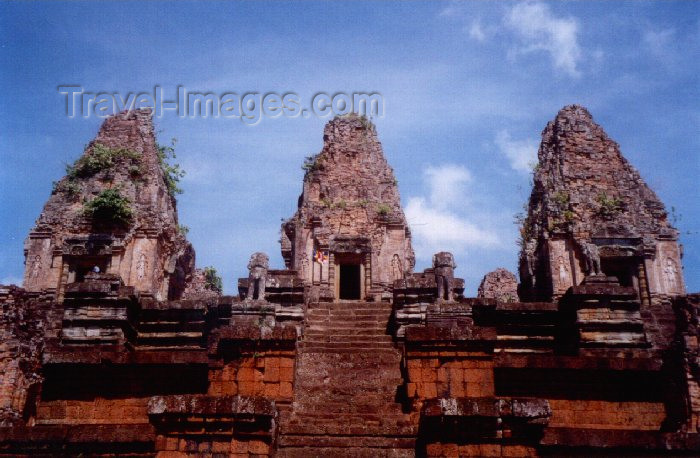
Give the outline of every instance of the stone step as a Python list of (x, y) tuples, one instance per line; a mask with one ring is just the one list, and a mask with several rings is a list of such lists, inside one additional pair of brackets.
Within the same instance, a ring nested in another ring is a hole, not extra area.
[(348, 309), (326, 308), (309, 308), (306, 313), (321, 314), (325, 314), (346, 315), (348, 316), (353, 315), (366, 314), (382, 316), (389, 316), (394, 311), (391, 309), (374, 309), (370, 308), (360, 309)]
[(385, 332), (387, 331), (379, 328), (373, 329), (351, 328), (337, 328), (331, 329), (319, 327), (314, 329), (308, 328), (304, 331), (304, 336), (314, 336), (341, 335), (350, 336), (348, 335), (357, 336), (391, 336)]
[(409, 414), (404, 414), (401, 410), (401, 405), (391, 402), (381, 414), (376, 411), (370, 412), (346, 413), (322, 412), (302, 412), (294, 411), (280, 422), (282, 427), (297, 426), (325, 426), (331, 424), (349, 425), (356, 426), (388, 426), (393, 428), (400, 427), (409, 427), (413, 428), (415, 425), (415, 419)]
[(142, 344), (137, 344), (136, 347), (139, 351), (175, 351), (198, 350), (202, 350), (206, 348), (206, 346), (202, 344), (190, 344), (170, 345), (162, 344), (164, 345)]
[(306, 316), (323, 317), (327, 317), (332, 316), (338, 318), (351, 318), (360, 316), (364, 316), (376, 318), (387, 319), (391, 318), (392, 312), (390, 311), (372, 311), (370, 310), (354, 311), (319, 310), (306, 310)]
[(373, 309), (387, 309), (392, 310), (392, 304), (387, 302), (363, 302), (359, 301), (357, 302), (321, 302), (313, 303), (309, 305), (309, 309), (335, 308), (336, 309), (360, 309), (364, 308)]
[(387, 330), (392, 310), (390, 304), (362, 303), (344, 303), (340, 304), (313, 304), (307, 311), (303, 336), (297, 345), (298, 352), (293, 410), (281, 416), (278, 456), (312, 457), (316, 456), (351, 457), (414, 456), (417, 422), (402, 412), (401, 405), (396, 402), (396, 393), (403, 380), (400, 371), (400, 354)]
[(308, 322), (306, 328), (307, 330), (329, 332), (343, 333), (343, 331), (348, 331), (365, 330), (386, 333), (386, 323), (370, 322)]
[[(313, 392), (336, 391), (339, 393), (341, 391), (353, 394), (361, 390), (364, 394), (381, 393), (392, 393), (391, 398), (402, 381), (399, 374), (388, 374), (386, 368), (369, 368), (356, 368), (357, 375), (346, 375), (333, 377), (333, 384), (328, 386), (315, 380), (303, 383), (297, 381), (300, 392), (306, 393)], [(380, 384), (388, 385), (381, 388), (374, 388), (372, 384)], [(353, 389), (348, 391), (347, 386)]]
[(311, 415), (298, 414), (293, 416), (289, 421), (281, 424), (281, 428), (285, 434), (312, 435), (334, 435), (387, 436), (412, 436), (416, 434), (417, 426), (408, 418), (395, 417), (379, 418), (369, 415), (365, 418), (357, 415), (336, 413), (326, 418), (316, 418)]
[(501, 325), (497, 326), (497, 333), (507, 335), (505, 334), (538, 335), (554, 335), (557, 331), (557, 326), (553, 325), (511, 325)]
[(283, 419), (283, 422), (287, 422), (291, 423), (300, 421), (305, 422), (325, 422), (329, 420), (347, 422), (368, 422), (392, 424), (406, 423), (407, 424), (413, 424), (413, 420), (410, 414), (405, 414), (400, 411), (401, 405), (395, 403), (390, 407), (395, 407), (396, 413), (388, 413), (384, 411), (380, 413), (376, 412), (371, 413), (351, 414), (344, 414), (340, 415), (333, 413), (318, 412), (312, 413), (296, 414), (292, 413)]
[(363, 335), (341, 334), (306, 334), (303, 336), (305, 342), (356, 342), (360, 341), (393, 344), (393, 340), (391, 336), (387, 335)]
[(393, 340), (391, 336), (384, 335), (370, 334), (346, 335), (341, 336), (332, 334), (305, 334), (302, 341), (309, 342), (313, 341), (319, 343), (349, 342), (360, 341), (374, 342), (384, 344), (393, 345)]
[(361, 336), (356, 338), (339, 339), (333, 340), (329, 338), (322, 338), (318, 337), (305, 339), (301, 342), (307, 344), (307, 348), (314, 348), (314, 346), (324, 346), (327, 344), (338, 344), (344, 346), (341, 348), (353, 348), (359, 346), (369, 346), (373, 347), (376, 346), (384, 348), (394, 348), (393, 342), (390, 340), (381, 340), (369, 338), (365, 336)]
[(366, 316), (379, 317), (388, 319), (392, 315), (393, 311), (389, 310), (339, 310), (327, 309), (323, 310), (315, 309), (307, 309), (306, 314), (309, 316), (328, 316), (343, 317)]
[(340, 328), (308, 327), (302, 335), (307, 336), (326, 337), (339, 335), (350, 336), (386, 337), (392, 338), (384, 329), (376, 328), (369, 329), (365, 328)]
[[(392, 440), (403, 437), (410, 439), (415, 437), (417, 428), (413, 426), (398, 428), (389, 426), (382, 428), (376, 428), (370, 425), (366, 426), (360, 424), (343, 426), (341, 423), (324, 428), (322, 424), (317, 428), (312, 428), (308, 425), (309, 429), (305, 432), (303, 427), (287, 429), (283, 424), (282, 428), (281, 437), (291, 439), (287, 441), (282, 439), (278, 445), (330, 446), (343, 447), (361, 445), (351, 441), (355, 438), (358, 440), (371, 439), (363, 444), (378, 447), (391, 444)], [(302, 438), (317, 437), (321, 442), (313, 443)], [(344, 438), (350, 441), (342, 440)]]
[(295, 405), (295, 413), (300, 414), (318, 413), (321, 409), (325, 412), (337, 414), (354, 414), (375, 413), (382, 410), (398, 413), (401, 409), (389, 407), (394, 403), (394, 393), (390, 392), (374, 394), (370, 397), (367, 390), (360, 392), (351, 393), (352, 387), (348, 387), (347, 390), (336, 389), (331, 393), (322, 393), (317, 390), (308, 394), (299, 395)]
[(327, 316), (312, 316), (306, 315), (306, 323), (353, 323), (357, 321), (365, 323), (373, 323), (382, 324), (385, 326), (389, 323), (389, 318), (385, 317), (377, 317), (364, 315), (360, 316), (347, 317)]
[(139, 333), (136, 340), (136, 345), (140, 346), (149, 346), (160, 347), (169, 346), (173, 347), (194, 346), (199, 346), (204, 344), (204, 339), (201, 333), (147, 333), (145, 334)]
[(166, 321), (159, 321), (157, 322), (142, 322), (138, 324), (138, 330), (143, 333), (148, 332), (177, 332), (181, 331), (186, 332), (202, 332), (205, 328), (205, 322), (203, 321), (188, 322)]
[[(396, 349), (387, 350), (382, 353), (375, 354), (358, 352), (353, 349), (349, 352), (339, 351), (335, 353), (330, 353), (320, 356), (306, 350), (299, 352), (297, 360), (297, 372), (302, 368), (310, 368), (314, 369), (320, 366), (324, 366), (326, 370), (330, 370), (334, 371), (355, 369), (359, 367), (390, 367), (398, 372), (401, 357), (401, 353)], [(314, 371), (314, 377), (321, 372)]]
[(365, 326), (369, 325), (379, 327), (386, 328), (389, 322), (384, 319), (368, 319), (358, 318), (346, 319), (328, 318), (320, 319), (307, 317), (305, 323), (308, 325), (328, 325), (352, 327)]
[(140, 312), (139, 321), (142, 322), (158, 322), (169, 321), (178, 322), (203, 321), (205, 318), (205, 309), (145, 309)]
[(384, 327), (358, 327), (336, 326), (331, 326), (316, 325), (312, 326), (306, 326), (304, 334), (308, 333), (320, 335), (333, 335), (337, 334), (344, 335), (366, 335), (385, 336), (389, 334)]
[[(370, 375), (372, 368), (366, 368), (363, 373), (364, 377), (354, 376), (345, 374), (341, 375), (335, 374), (331, 377), (318, 377), (320, 378), (301, 382), (297, 382), (300, 394), (306, 394), (311, 393), (322, 394), (329, 392), (335, 395), (347, 394), (352, 395), (359, 393), (368, 396), (373, 396), (381, 394), (382, 399), (389, 393), (389, 398), (393, 399), (398, 387), (402, 382), (399, 372), (389, 371), (385, 368), (374, 368), (375, 376)], [(383, 386), (374, 386), (379, 384)]]
[(153, 339), (185, 338), (202, 338), (203, 334), (201, 331), (195, 331), (191, 332), (181, 331), (159, 332), (144, 332), (138, 331), (138, 338)]
[(343, 436), (281, 435), (279, 442), (279, 447), (276, 457), (292, 458), (406, 458), (415, 456), (415, 438), (407, 437), (379, 437)]
[(373, 342), (366, 342), (330, 343), (305, 342), (303, 341), (297, 344), (297, 349), (312, 353), (322, 351), (344, 351), (367, 352), (375, 351), (394, 352), (398, 352), (391, 344), (384, 345)]
[[(357, 389), (353, 392), (349, 385), (345, 391), (339, 387), (331, 392), (323, 392), (319, 390), (305, 390), (297, 395), (294, 411), (297, 414), (313, 414), (321, 411), (336, 414), (373, 414), (380, 411), (397, 414), (401, 412), (399, 406), (395, 406), (395, 392), (388, 389), (383, 393)], [(319, 409), (320, 405), (324, 409)]]
[(341, 348), (333, 347), (335, 348), (327, 348), (319, 346), (314, 348), (302, 348), (306, 353), (315, 354), (338, 354), (347, 353), (351, 354), (376, 352), (378, 354), (384, 354), (391, 355), (395, 354), (396, 350), (387, 348), (364, 347), (360, 348), (349, 348), (345, 347)]

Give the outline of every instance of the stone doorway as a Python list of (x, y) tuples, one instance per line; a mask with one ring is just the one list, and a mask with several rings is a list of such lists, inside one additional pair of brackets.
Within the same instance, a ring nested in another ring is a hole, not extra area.
[(601, 269), (605, 275), (615, 277), (617, 278), (621, 286), (625, 286), (638, 288), (638, 279), (639, 265), (640, 263), (637, 258), (631, 257), (601, 257)]
[(66, 283), (83, 282), (86, 275), (90, 272), (95, 272), (106, 273), (108, 270), (110, 262), (110, 256), (81, 256), (68, 260), (68, 275)]
[(335, 296), (337, 300), (360, 300), (364, 298), (364, 267), (362, 261), (362, 256), (350, 255), (340, 255), (336, 254), (335, 259)]
[(357, 300), (361, 299), (361, 268), (360, 264), (339, 264), (339, 299), (344, 300)]

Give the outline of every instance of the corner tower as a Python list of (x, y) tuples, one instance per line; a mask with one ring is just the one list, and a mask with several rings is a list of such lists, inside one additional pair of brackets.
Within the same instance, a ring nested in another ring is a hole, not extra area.
[(309, 285), (317, 287), (321, 296), (336, 299), (388, 299), (391, 295), (391, 285), (412, 271), (415, 261), (410, 232), (401, 205), (396, 179), (385, 158), (373, 124), (364, 117), (352, 115), (333, 119), (324, 128), (324, 147), (319, 154), (307, 158), (302, 192), (295, 215), (282, 224), (282, 254), (287, 268), (292, 269)]
[(90, 271), (119, 275), (124, 283), (143, 294), (149, 294), (158, 299), (179, 299), (193, 272), (195, 257), (193, 248), (180, 232), (172, 179), (164, 169), (163, 159), (155, 138), (150, 110), (137, 110), (118, 114), (105, 119), (95, 140), (89, 143), (81, 157), (71, 166), (67, 166), (67, 175), (57, 182), (34, 227), (25, 242), (25, 262), (24, 287), (30, 291), (56, 290), (60, 298), (66, 284), (81, 281)]
[(538, 163), (534, 176), (534, 184), (521, 230), (520, 279), (521, 297), (531, 301), (560, 297), (572, 286), (579, 285), (587, 275), (615, 277), (621, 285), (634, 287), (642, 300), (658, 295), (676, 296), (685, 293), (677, 231), (668, 221), (664, 205), (620, 152), (619, 145), (609, 138), (584, 107), (574, 105), (563, 108), (544, 130), (538, 154)]

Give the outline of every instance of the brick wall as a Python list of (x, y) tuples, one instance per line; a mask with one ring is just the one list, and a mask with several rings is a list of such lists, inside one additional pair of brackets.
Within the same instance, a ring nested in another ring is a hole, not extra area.
[(211, 370), (209, 374), (210, 381), (208, 394), (216, 396), (225, 395), (262, 396), (278, 401), (284, 401), (291, 402), (293, 397), (294, 361), (293, 352), (270, 352), (258, 356), (248, 357), (225, 363), (222, 368)]
[(168, 437), (160, 435), (156, 440), (157, 458), (176, 458), (196, 456), (211, 456), (208, 454), (220, 454), (232, 458), (248, 458), (251, 456), (270, 456), (270, 445), (268, 441), (264, 440), (246, 440), (218, 438), (203, 441), (199, 440), (195, 441), (176, 437)]
[(36, 424), (123, 424), (148, 423), (147, 406), (148, 397), (113, 399), (98, 398), (89, 400), (62, 400), (40, 401), (37, 406), (36, 413)]
[(481, 397), (494, 396), (493, 361), (485, 355), (465, 352), (426, 352), (424, 353), (413, 353), (408, 356), (406, 361), (408, 381), (407, 390), (409, 398), (416, 399), (427, 399), (439, 397)]
[(663, 403), (651, 402), (617, 402), (594, 400), (563, 400), (555, 399), (549, 401), (552, 411), (549, 427), (568, 427), (598, 429), (659, 430), (666, 416), (665, 409)]
[(532, 447), (517, 445), (485, 444), (466, 444), (462, 445), (454, 444), (433, 443), (426, 446), (426, 455), (430, 457), (513, 457), (526, 457), (537, 456), (536, 450)]

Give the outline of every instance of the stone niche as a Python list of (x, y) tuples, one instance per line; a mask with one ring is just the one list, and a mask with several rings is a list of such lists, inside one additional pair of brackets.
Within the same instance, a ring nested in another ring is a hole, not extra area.
[[(646, 300), (652, 295), (664, 295), (673, 296), (685, 294), (681, 268), (679, 246), (675, 240), (659, 241), (648, 247), (644, 246), (641, 238), (592, 237), (592, 241), (598, 252), (601, 274), (616, 279), (620, 286), (633, 288), (639, 298)], [(546, 281), (551, 284), (551, 290), (553, 298), (560, 298), (573, 286), (581, 285), (586, 276), (586, 262), (579, 246), (573, 239), (564, 237), (548, 239), (544, 256), (547, 260)]]

